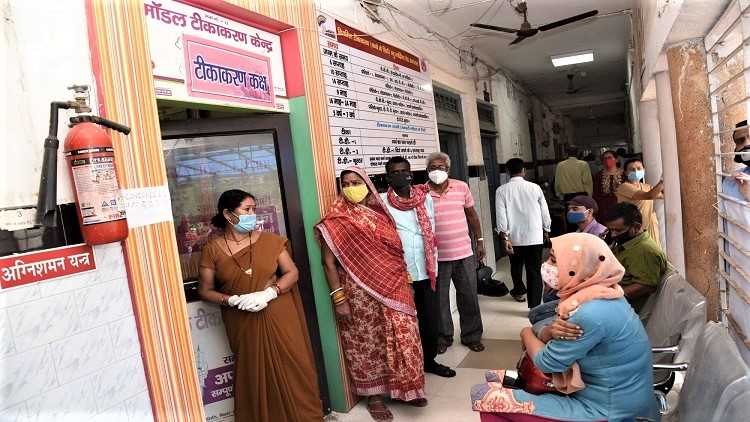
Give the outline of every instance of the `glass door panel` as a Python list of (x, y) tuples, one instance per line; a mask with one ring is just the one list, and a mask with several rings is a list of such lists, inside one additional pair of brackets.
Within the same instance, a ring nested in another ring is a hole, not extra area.
[(201, 247), (219, 230), (210, 224), (210, 219), (217, 213), (216, 204), (221, 193), (230, 189), (241, 189), (254, 195), (256, 199), (259, 229), (287, 236), (287, 231), (276, 144), (272, 132), (261, 133), (187, 137), (163, 140), (165, 161), (172, 204), (172, 210), (184, 282), (197, 280)]

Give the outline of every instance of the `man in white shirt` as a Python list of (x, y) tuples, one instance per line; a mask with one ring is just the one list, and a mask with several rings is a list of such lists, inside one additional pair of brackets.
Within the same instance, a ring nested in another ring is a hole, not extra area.
[[(523, 160), (514, 157), (505, 164), (511, 178), (509, 182), (499, 187), (496, 192), (496, 208), (497, 232), (501, 236), (506, 253), (510, 256), (512, 281), (514, 286), (510, 294), (521, 303), (524, 299), (524, 294), (528, 293), (528, 305), (530, 309), (540, 304), (542, 299), (542, 287), (541, 270), (543, 246), (551, 228), (551, 220), (548, 207), (542, 190), (538, 185), (525, 180), (525, 172)], [(526, 273), (527, 288), (523, 282), (523, 271), (525, 267)]]

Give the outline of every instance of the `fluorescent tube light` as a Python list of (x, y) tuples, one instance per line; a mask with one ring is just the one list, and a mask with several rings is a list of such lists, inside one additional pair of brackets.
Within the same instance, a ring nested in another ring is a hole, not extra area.
[(551, 59), (553, 66), (558, 67), (571, 65), (590, 62), (594, 62), (594, 55), (592, 50), (587, 50), (589, 51), (585, 51), (560, 55), (551, 56)]

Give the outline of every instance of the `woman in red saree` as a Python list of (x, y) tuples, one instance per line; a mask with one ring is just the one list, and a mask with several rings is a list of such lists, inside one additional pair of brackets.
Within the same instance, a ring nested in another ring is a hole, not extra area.
[(392, 420), (393, 416), (383, 402), (383, 395), (418, 406), (425, 406), (423, 360), (414, 301), (400, 240), (394, 222), (365, 172), (357, 167), (351, 167), (340, 174), (342, 195), (336, 200), (317, 227), (321, 238), (325, 269), (339, 324), (340, 335), (350, 377), (358, 395), (368, 397), (368, 409), (373, 419), (381, 421)]

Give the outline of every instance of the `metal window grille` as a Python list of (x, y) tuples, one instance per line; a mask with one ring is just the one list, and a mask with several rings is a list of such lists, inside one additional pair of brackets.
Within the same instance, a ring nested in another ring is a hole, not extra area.
[(454, 113), (459, 113), (459, 99), (452, 96), (443, 94), (435, 91), (434, 95), (436, 108), (446, 111)]
[(750, 273), (750, 203), (746, 202), (733, 191), (728, 181), (737, 169), (734, 160), (734, 144), (732, 135), (736, 123), (748, 119), (750, 107), (750, 41), (750, 0), (734, 0), (705, 38), (705, 43), (713, 122), (717, 189), (718, 195), (715, 206), (719, 209), (718, 225), (719, 231), (719, 261), (718, 276), (721, 294), (721, 316), (723, 321), (734, 334), (736, 339), (750, 350)]
[(477, 109), (478, 117), (481, 122), (486, 122), (494, 125), (495, 121), (494, 110), (492, 106), (486, 106), (478, 103)]

